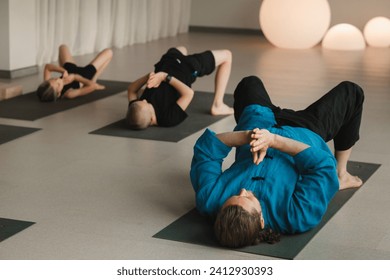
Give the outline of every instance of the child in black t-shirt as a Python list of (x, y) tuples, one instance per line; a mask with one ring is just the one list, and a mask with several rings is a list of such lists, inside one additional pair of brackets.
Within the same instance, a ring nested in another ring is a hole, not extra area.
[[(183, 121), (188, 115), (185, 111), (192, 100), (194, 92), (191, 88), (192, 83), (195, 82), (196, 78), (211, 74), (217, 67), (215, 82), (215, 95), (211, 110), (211, 115), (228, 115), (234, 113), (233, 109), (226, 105), (223, 101), (224, 96), (231, 69), (232, 55), (229, 50), (214, 50), (188, 55), (186, 48), (181, 46), (176, 48), (170, 48), (161, 58), (159, 62), (154, 65), (154, 72), (148, 74), (138, 79), (129, 85), (128, 90), (128, 96), (129, 104), (126, 119), (128, 124), (131, 129), (144, 129), (150, 126), (155, 125), (168, 127), (177, 125)], [(146, 87), (141, 94), (141, 90), (146, 83)]]

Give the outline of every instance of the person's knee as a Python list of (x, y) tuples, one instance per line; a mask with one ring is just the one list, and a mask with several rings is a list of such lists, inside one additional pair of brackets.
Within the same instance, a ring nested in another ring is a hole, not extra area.
[(62, 44), (59, 46), (60, 54), (62, 50), (67, 50), (68, 48), (69, 47), (65, 44)]
[(355, 88), (355, 92), (359, 101), (362, 103), (364, 102), (364, 91), (358, 84), (354, 83)]
[(222, 65), (229, 65), (231, 68), (232, 60), (232, 53), (230, 50), (226, 49), (220, 49), (216, 50), (211, 50), (211, 52), (214, 58), (215, 62), (215, 66), (218, 67)]
[(252, 87), (256, 85), (262, 85), (262, 82), (260, 78), (256, 76), (252, 75), (250, 76), (244, 77), (240, 82), (237, 87)]
[(176, 49), (180, 51), (183, 55), (188, 55), (188, 51), (186, 47), (184, 46), (177, 46)]
[(259, 80), (261, 84), (261, 82), (259, 78), (255, 76), (249, 76), (245, 77), (240, 81), (236, 87), (234, 92), (234, 96), (235, 100), (239, 97), (237, 96), (241, 96), (249, 91), (253, 86), (255, 84), (259, 83)]
[(105, 50), (104, 48), (104, 53), (107, 58), (107, 59), (111, 60), (113, 56), (113, 52), (112, 49), (108, 48), (106, 48)]
[(232, 61), (232, 52), (230, 50), (227, 49), (223, 50), (224, 60), (226, 62), (227, 62), (231, 63)]
[(364, 90), (357, 84), (353, 82), (349, 81), (344, 81), (340, 83), (340, 87), (341, 86), (347, 89), (344, 91), (352, 98), (351, 96), (356, 99), (359, 104), (364, 102)]

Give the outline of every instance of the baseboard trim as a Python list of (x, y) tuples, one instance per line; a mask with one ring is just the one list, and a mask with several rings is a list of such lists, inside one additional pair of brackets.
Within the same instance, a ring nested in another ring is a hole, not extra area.
[(252, 35), (263, 36), (263, 32), (259, 29), (255, 29), (237, 28), (214, 27), (200, 26), (189, 26), (189, 32), (195, 32), (216, 33), (237, 34), (248, 35)]
[(9, 79), (18, 78), (34, 74), (38, 72), (38, 66), (34, 65), (36, 66), (27, 67), (14, 70), (0, 70), (0, 78)]

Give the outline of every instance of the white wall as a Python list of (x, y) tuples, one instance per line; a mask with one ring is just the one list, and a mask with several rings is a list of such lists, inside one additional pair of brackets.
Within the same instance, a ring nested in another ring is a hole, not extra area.
[(259, 20), (258, 20), (260, 4), (261, 1), (257, 0), (191, 0), (191, 11), (190, 26), (211, 27), (235, 28), (252, 29), (259, 29)]
[(349, 23), (354, 25), (362, 30), (367, 22), (374, 17), (379, 16), (384, 16), (390, 18), (390, 0), (368, 0), (370, 1), (362, 0), (328, 0), (331, 10), (332, 15), (331, 26), (335, 24), (342, 23)]
[(9, 5), (8, 1), (0, 1), (0, 70), (9, 70), (10, 63), (9, 60), (9, 19), (8, 21), (9, 15), (8, 11), (9, 9)]
[(10, 71), (30, 67), (36, 65), (36, 46), (35, 35), (36, 31), (35, 22), (35, 0), (0, 0), (0, 70)]
[(9, 0), (10, 23), (10, 70), (19, 69), (36, 65), (36, 30), (35, 19), (36, 21), (35, 12), (35, 0)]
[[(192, 0), (190, 26), (213, 27), (235, 28), (254, 29), (260, 29), (259, 22), (259, 11), (262, 0)], [(390, 0), (372, 0), (368, 1), (358, 0), (328, 0), (332, 12), (331, 26), (340, 23), (350, 23), (362, 30), (368, 20), (376, 16), (385, 16), (390, 18)]]

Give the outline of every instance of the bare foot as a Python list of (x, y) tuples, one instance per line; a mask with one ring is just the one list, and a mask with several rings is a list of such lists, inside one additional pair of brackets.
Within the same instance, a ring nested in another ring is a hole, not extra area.
[(341, 190), (351, 188), (355, 188), (360, 187), (363, 183), (363, 182), (358, 176), (354, 176), (347, 172), (346, 172), (341, 175), (339, 173), (339, 190)]
[(234, 113), (234, 109), (230, 107), (223, 103), (223, 104), (218, 106), (214, 105), (212, 105), (211, 110), (211, 115), (230, 115)]

